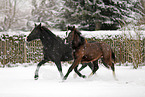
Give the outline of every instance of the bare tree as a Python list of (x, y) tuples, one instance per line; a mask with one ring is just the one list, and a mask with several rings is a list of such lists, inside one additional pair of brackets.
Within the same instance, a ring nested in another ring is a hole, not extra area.
[[(0, 22), (1, 22), (0, 25), (3, 31), (4, 30), (13, 29), (17, 29), (18, 27), (23, 28), (20, 26), (24, 26), (24, 19), (27, 19), (29, 17), (29, 13), (27, 12), (22, 12), (20, 9), (21, 6), (23, 6), (23, 4), (19, 2), (23, 2), (20, 0), (0, 0), (1, 2), (0, 7), (1, 5), (0, 10), (1, 17), (0, 15), (1, 19), (2, 18)], [(24, 1), (26, 2), (28, 0)]]
[(11, 28), (12, 23), (16, 20), (13, 19), (15, 19), (16, 11), (16, 0), (13, 1), (9, 0), (2, 0), (2, 3), (0, 4), (4, 5), (2, 9), (1, 7), (1, 14), (3, 14), (3, 19), (4, 17), (2, 28), (3, 26), (3, 30), (9, 30), (7, 29)]

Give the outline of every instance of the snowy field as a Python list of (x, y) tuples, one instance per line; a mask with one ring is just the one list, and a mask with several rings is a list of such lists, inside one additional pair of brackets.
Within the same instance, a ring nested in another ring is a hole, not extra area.
[[(116, 73), (118, 81), (114, 80), (112, 73), (112, 71), (107, 69), (101, 65), (99, 69), (95, 75), (90, 78), (83, 79), (78, 77), (76, 78), (73, 77), (74, 73), (74, 71), (70, 73), (70, 74), (67, 80), (63, 82), (62, 81), (60, 77), (57, 69), (55, 65), (48, 65), (53, 63), (47, 63), (47, 64), (41, 67), (40, 70), (39, 74), (40, 78), (38, 80), (34, 80), (34, 72), (36, 68), (36, 64), (27, 67), (21, 66), (10, 68), (0, 68), (0, 97), (145, 97), (145, 67), (139, 67), (136, 71), (134, 68), (133, 70), (131, 66), (124, 67), (126, 66), (116, 66)], [(88, 75), (90, 74), (90, 70), (87, 66), (82, 72), (83, 74)], [(68, 71), (69, 65), (67, 66), (63, 65), (63, 72), (64, 74)], [(22, 64), (25, 65), (29, 65), (27, 64)]]
[[(113, 78), (112, 71), (107, 69), (102, 66), (100, 66), (100, 68), (95, 75), (90, 78), (83, 79), (78, 77), (76, 78), (73, 77), (74, 73), (75, 72), (71, 72), (67, 80), (63, 82), (62, 81), (55, 65), (50, 65), (52, 66), (48, 65), (53, 63), (47, 63), (47, 65), (41, 67), (39, 72), (40, 76), (39, 80), (34, 80), (34, 74), (36, 67), (37, 63), (32, 66), (28, 66), (28, 67), (21, 66), (10, 68), (0, 68), (0, 97), (145, 97), (145, 65), (144, 67), (140, 67), (136, 71), (134, 68), (133, 70), (131, 66), (126, 67), (124, 66), (116, 66), (116, 74), (118, 81), (117, 81)], [(110, 39), (116, 35), (120, 35), (123, 33), (120, 31), (90, 31), (92, 32), (86, 31), (81, 31), (83, 36), (87, 38), (93, 37), (100, 38), (106, 37), (107, 35), (111, 35)], [(0, 35), (5, 34), (14, 35), (18, 35), (23, 34), (27, 35), (31, 32), (16, 32), (8, 31), (10, 32), (6, 32), (0, 33)], [(51, 31), (55, 34), (61, 37), (61, 38), (65, 38), (66, 36), (65, 31)], [(91, 71), (87, 66), (82, 72), (83, 74), (88, 75), (92, 72)], [(69, 67), (69, 65), (67, 66), (63, 65), (63, 72), (65, 75)], [(145, 36), (145, 32), (142, 32), (142, 37), (144, 37)], [(131, 33), (134, 37), (137, 33)], [(27, 66), (29, 64), (22, 64)]]

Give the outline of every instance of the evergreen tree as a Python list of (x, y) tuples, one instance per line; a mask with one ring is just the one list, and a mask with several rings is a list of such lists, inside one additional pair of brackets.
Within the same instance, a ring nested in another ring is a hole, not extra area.
[(142, 13), (140, 10), (140, 3), (139, 1), (127, 0), (63, 0), (65, 1), (64, 6), (65, 4), (65, 10), (64, 17), (66, 18), (66, 22), (68, 23), (75, 24), (80, 24), (79, 27), (80, 28), (87, 30), (94, 30), (98, 29), (109, 30), (114, 30), (118, 28), (123, 24), (123, 25), (137, 19), (136, 15), (139, 17), (141, 17)]

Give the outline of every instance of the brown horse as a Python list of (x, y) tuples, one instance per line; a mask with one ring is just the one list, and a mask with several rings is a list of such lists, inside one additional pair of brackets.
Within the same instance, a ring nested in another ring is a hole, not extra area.
[[(115, 56), (113, 52), (112, 51), (111, 47), (107, 44), (103, 42), (96, 42), (88, 43), (84, 37), (82, 37), (80, 32), (74, 27), (72, 27), (68, 26), (68, 30), (71, 30), (70, 34), (69, 32), (68, 40), (72, 45), (74, 61), (70, 68), (69, 67), (68, 71), (64, 77), (63, 80), (66, 80), (70, 72), (74, 69), (76, 69), (78, 64), (81, 63), (87, 63), (91, 62), (93, 63), (97, 62), (99, 58), (102, 58), (102, 63), (103, 61), (104, 66), (108, 68), (111, 67), (111, 68), (113, 72), (114, 78), (115, 76), (115, 69), (114, 64), (112, 59), (114, 59), (115, 62)], [(94, 69), (92, 73), (91, 74), (91, 75), (95, 73), (98, 69), (99, 68), (98, 65), (94, 64)]]

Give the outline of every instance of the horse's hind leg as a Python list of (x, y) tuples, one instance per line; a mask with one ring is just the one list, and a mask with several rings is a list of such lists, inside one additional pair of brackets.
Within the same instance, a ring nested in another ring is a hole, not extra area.
[(87, 63), (83, 63), (80, 69), (79, 70), (79, 71), (83, 70), (86, 66), (87, 68)]
[[(112, 72), (113, 70), (113, 76), (116, 81), (117, 79), (115, 74), (115, 70), (114, 63), (110, 62), (112, 61), (108, 59), (109, 60), (103, 59), (102, 61), (105, 67), (106, 65), (107, 69), (110, 65)], [(109, 65), (109, 66), (108, 67), (108, 65)]]
[(94, 67), (94, 63), (91, 62), (86, 64), (89, 66), (93, 73)]
[(109, 68), (108, 64), (106, 64), (104, 59), (102, 58), (101, 58), (103, 65), (107, 68)]
[(94, 66), (91, 62), (89, 63), (83, 63), (80, 69), (78, 70), (80, 71), (84, 69), (85, 67), (89, 66), (92, 71), (93, 71)]
[(35, 74), (34, 78), (36, 81), (39, 77), (38, 73), (40, 68), (42, 65), (43, 64), (47, 62), (47, 60), (42, 60), (42, 62), (41, 60), (37, 66), (36, 71), (35, 69)]
[(99, 68), (98, 64), (98, 60), (94, 61), (93, 62), (93, 68), (92, 72), (89, 76), (90, 78), (93, 74), (97, 73), (96, 72)]
[(93, 74), (97, 73), (96, 72), (99, 68), (98, 64), (98, 60), (94, 61), (93, 62), (94, 65)]
[(113, 62), (111, 68), (112, 69), (114, 78), (116, 80), (118, 80), (116, 77), (114, 64)]

